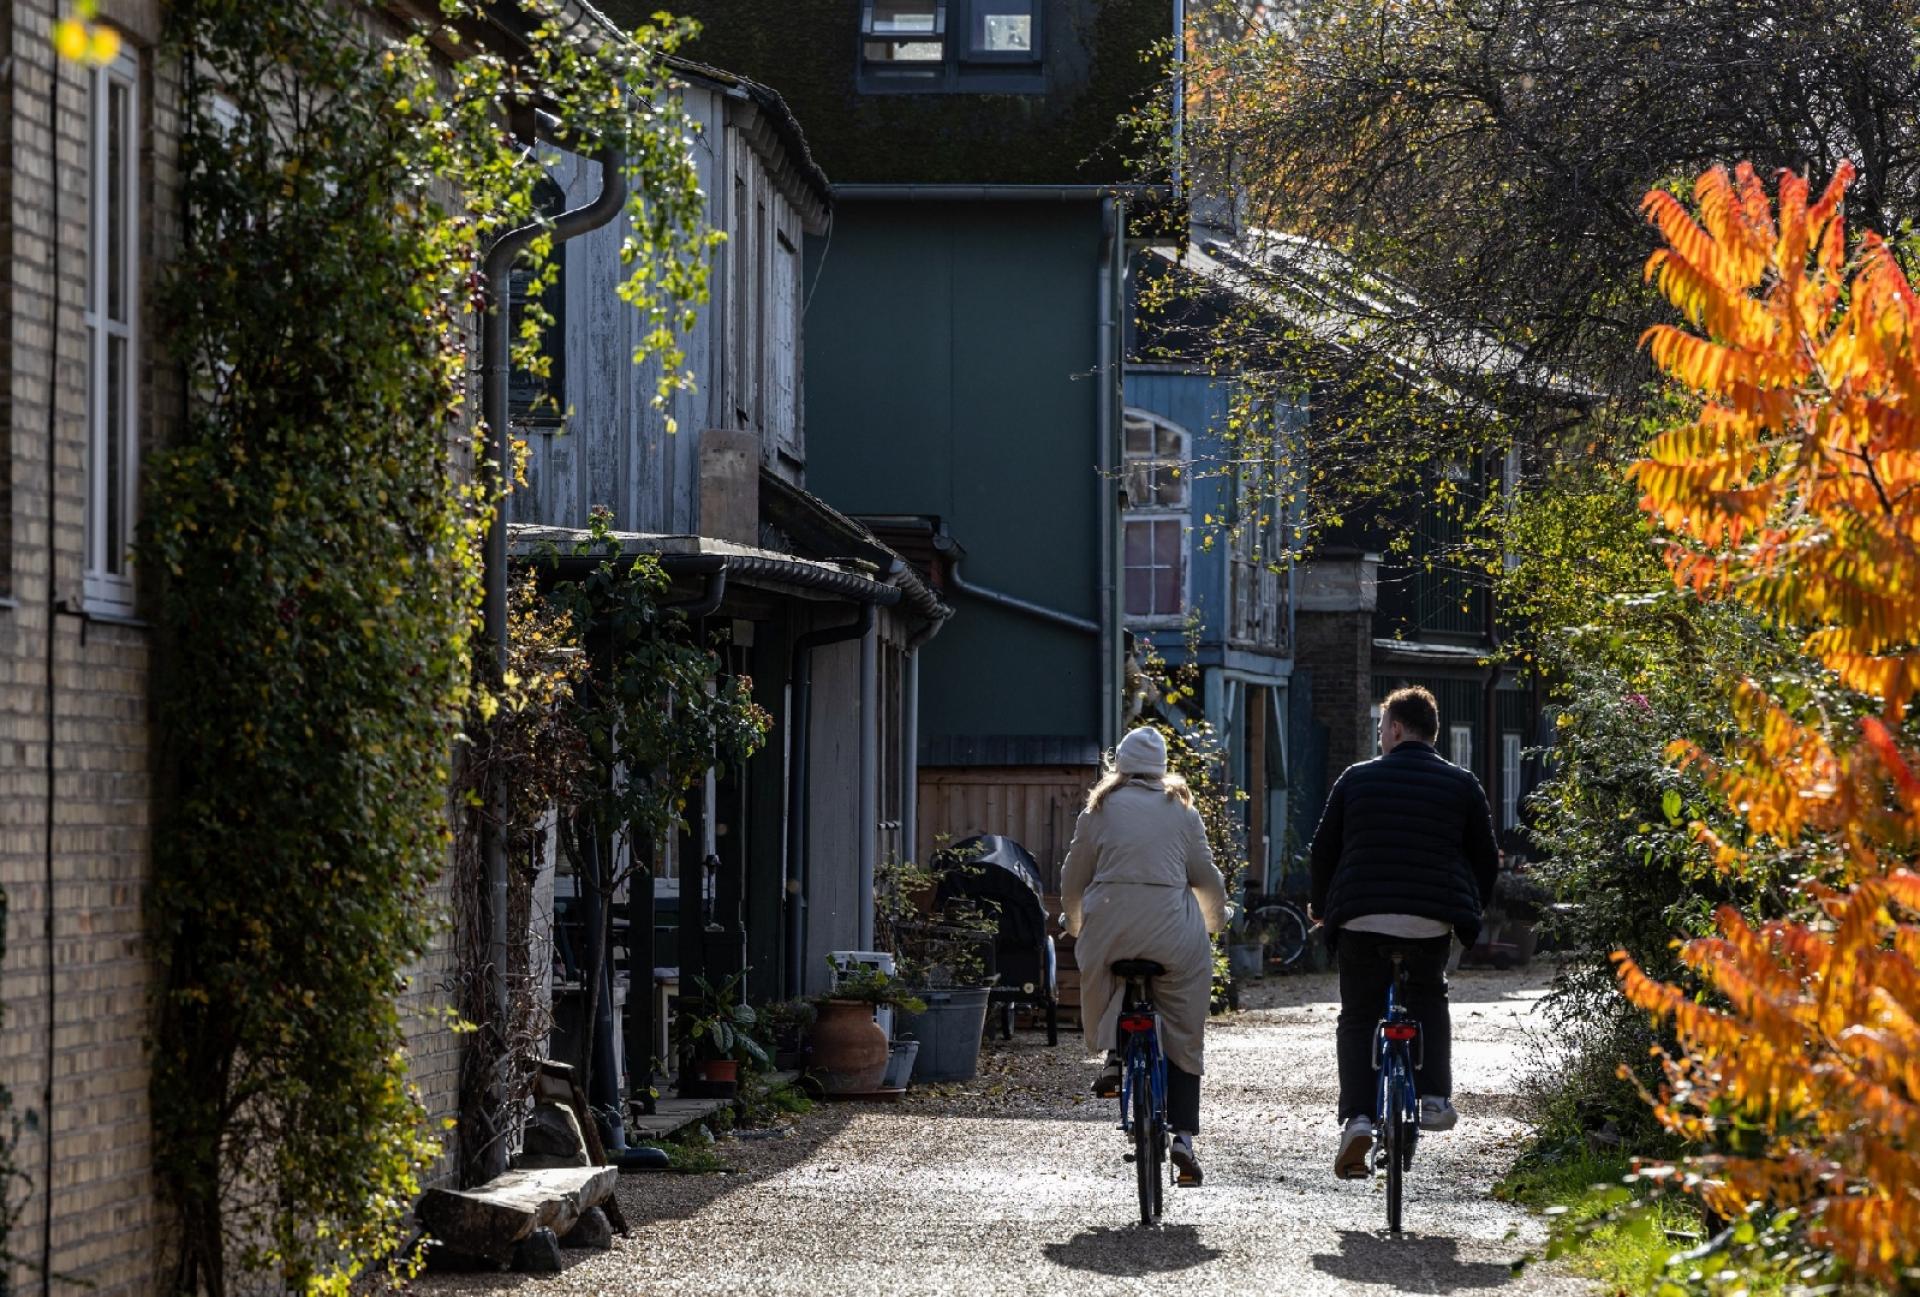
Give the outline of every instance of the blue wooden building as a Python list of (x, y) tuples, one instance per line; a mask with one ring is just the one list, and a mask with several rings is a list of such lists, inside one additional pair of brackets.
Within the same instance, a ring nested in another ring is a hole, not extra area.
[(1264, 427), (1248, 438), (1229, 433), (1235, 407), (1233, 382), (1179, 363), (1133, 363), (1127, 369), (1123, 418), (1123, 593), (1125, 618), (1136, 662), (1151, 653), (1171, 666), (1190, 663), (1199, 668), (1201, 687), (1198, 713), (1144, 690), (1135, 705), (1183, 726), (1203, 717), (1221, 744), (1233, 785), (1243, 790), (1251, 885), (1281, 884), (1289, 843), (1289, 777), (1309, 745), (1291, 741), (1294, 618), (1287, 510), (1276, 488), (1278, 460), (1304, 423), (1304, 410), (1293, 406), (1263, 412)]

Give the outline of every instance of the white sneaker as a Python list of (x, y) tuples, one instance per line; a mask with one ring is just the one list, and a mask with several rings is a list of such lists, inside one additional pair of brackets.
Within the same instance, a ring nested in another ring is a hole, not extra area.
[(1182, 1133), (1173, 1137), (1170, 1148), (1170, 1158), (1177, 1172), (1177, 1183), (1184, 1187), (1196, 1187), (1202, 1184), (1203, 1174), (1192, 1147), (1192, 1136)]
[(1375, 1133), (1373, 1124), (1369, 1118), (1361, 1116), (1349, 1119), (1342, 1133), (1334, 1167), (1335, 1177), (1348, 1180), (1367, 1179), (1371, 1174), (1369, 1157)]
[(1426, 1131), (1448, 1131), (1456, 1125), (1459, 1115), (1449, 1098), (1437, 1096), (1422, 1096), (1419, 1101), (1419, 1128)]

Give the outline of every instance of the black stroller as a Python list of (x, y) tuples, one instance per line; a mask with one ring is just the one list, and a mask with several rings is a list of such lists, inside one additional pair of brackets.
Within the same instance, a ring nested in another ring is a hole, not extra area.
[(1022, 1004), (1044, 1007), (1049, 1046), (1058, 1044), (1058, 1001), (1055, 944), (1048, 932), (1043, 883), (1034, 858), (1016, 841), (1000, 835), (979, 835), (959, 841), (935, 856), (933, 865), (938, 875), (938, 900), (965, 899), (993, 904), (997, 910), (998, 925), (993, 945), (991, 971), (999, 974), (990, 1000), (1001, 1007), (1002, 1038), (1011, 1039), (1016, 1007)]

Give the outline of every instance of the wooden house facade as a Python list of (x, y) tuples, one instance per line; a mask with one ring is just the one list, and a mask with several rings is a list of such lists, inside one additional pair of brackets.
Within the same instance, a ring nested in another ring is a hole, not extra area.
[[(563, 265), (548, 305), (550, 375), (522, 377), (514, 434), (526, 442), (526, 483), (509, 499), (514, 551), (527, 561), (582, 537), (592, 510), (604, 510), (624, 551), (657, 555), (674, 583), (674, 601), (697, 606), (698, 632), (719, 648), (727, 674), (752, 680), (754, 698), (775, 720), (768, 744), (739, 771), (716, 771), (689, 807), (686, 832), (644, 847), (646, 870), (616, 904), (627, 1072), (644, 1073), (662, 1052), (665, 991), (741, 974), (746, 997), (760, 1002), (823, 988), (831, 951), (871, 948), (875, 872), (900, 853), (916, 809), (912, 756), (917, 654), (947, 620), (949, 607), (871, 531), (808, 494), (809, 450), (802, 387), (806, 348), (803, 243), (829, 229), (831, 193), (785, 103), (763, 85), (699, 64), (680, 64), (686, 107), (701, 127), (695, 141), (710, 227), (727, 235), (713, 258), (713, 298), (682, 342), (696, 384), (655, 409), (656, 366), (631, 362), (645, 322), (618, 300), (624, 217), (557, 247)], [(548, 847), (532, 940), (567, 950), (580, 890)], [(549, 165), (558, 203), (577, 207), (600, 190), (596, 163), (561, 154)], [(568, 995), (580, 972), (562, 955), (559, 994)]]
[[(1349, 765), (1376, 755), (1379, 704), (1396, 687), (1419, 684), (1435, 693), (1441, 716), (1440, 753), (1480, 778), (1510, 849), (1524, 849), (1520, 806), (1541, 772), (1526, 752), (1545, 745), (1537, 685), (1495, 658), (1501, 629), (1490, 581), (1463, 560), (1464, 511), (1447, 500), (1477, 501), (1512, 487), (1517, 451), (1427, 467), (1428, 479), (1397, 510), (1318, 532), (1303, 564), (1287, 568), (1285, 704), (1265, 716), (1286, 768), (1283, 785), (1268, 800), (1268, 877), (1274, 890), (1297, 891), (1306, 885), (1300, 857), (1311, 837), (1332, 781)], [(1293, 236), (1196, 225), (1186, 246), (1150, 248), (1135, 265), (1139, 276), (1175, 278), (1174, 307), (1150, 320), (1133, 338), (1129, 402), (1177, 425), (1177, 410), (1199, 408), (1193, 418), (1225, 421), (1229, 382), (1205, 377), (1205, 332), (1226, 312), (1253, 307), (1298, 336), (1323, 339), (1321, 362), (1337, 369), (1345, 330), (1365, 330), (1370, 311), (1385, 319), (1408, 305), (1333, 250)], [(1281, 500), (1246, 489), (1244, 457), (1202, 437), (1193, 441), (1200, 476), (1212, 473), (1219, 486), (1192, 485), (1205, 514), (1235, 527), (1250, 513), (1283, 532), (1290, 523)], [(1315, 427), (1341, 417), (1333, 401), (1306, 395), (1274, 416), (1273, 439), (1282, 454), (1314, 459)], [(1442, 380), (1436, 357), (1401, 356), (1397, 371), (1368, 381), (1401, 382), (1428, 400), (1464, 409), (1473, 402)], [(1519, 366), (1519, 358), (1490, 338), (1462, 348), (1478, 365)], [(1215, 711), (1209, 694), (1209, 717), (1233, 734), (1236, 711)], [(1240, 527), (1219, 539), (1229, 552), (1253, 539)]]
[(1304, 776), (1311, 749), (1290, 732), (1295, 636), (1289, 509), (1283, 499), (1284, 458), (1297, 441), (1307, 414), (1301, 405), (1260, 412), (1267, 425), (1251, 436), (1235, 436), (1235, 384), (1193, 366), (1135, 359), (1127, 367), (1123, 421), (1123, 597), (1134, 659), (1150, 669), (1198, 668), (1200, 695), (1194, 702), (1169, 704), (1156, 690), (1139, 689), (1136, 707), (1180, 727), (1204, 718), (1220, 748), (1227, 779), (1247, 796), (1241, 805), (1248, 852), (1248, 886), (1262, 891), (1269, 877), (1279, 883), (1298, 827), (1290, 825), (1292, 777)]
[(942, 841), (985, 831), (1016, 837), (1055, 875), (1086, 787), (1123, 725), (1125, 665), (1119, 482), (1122, 434), (1121, 346), (1129, 221), (1167, 191), (1137, 184), (1114, 132), (1119, 115), (1166, 84), (1154, 51), (1176, 31), (1172, 0), (915, 0), (883, 4), (833, 0), (695, 0), (683, 8), (707, 25), (692, 53), (766, 81), (793, 104), (835, 185), (832, 227), (806, 244), (809, 340), (803, 369), (809, 488), (889, 541), (960, 614), (924, 651), (916, 744), (922, 813), (905, 846), (923, 858)]

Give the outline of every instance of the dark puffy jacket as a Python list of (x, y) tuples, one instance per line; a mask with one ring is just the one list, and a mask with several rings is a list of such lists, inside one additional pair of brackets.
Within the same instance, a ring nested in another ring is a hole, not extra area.
[(1451, 923), (1464, 944), (1473, 946), (1498, 870), (1498, 854), (1490, 808), (1478, 780), (1468, 771), (1446, 761), (1428, 744), (1409, 741), (1380, 757), (1350, 766), (1336, 781), (1311, 846), (1311, 899), (1314, 912), (1326, 925), (1330, 944), (1347, 921), (1375, 914), (1408, 914)]

